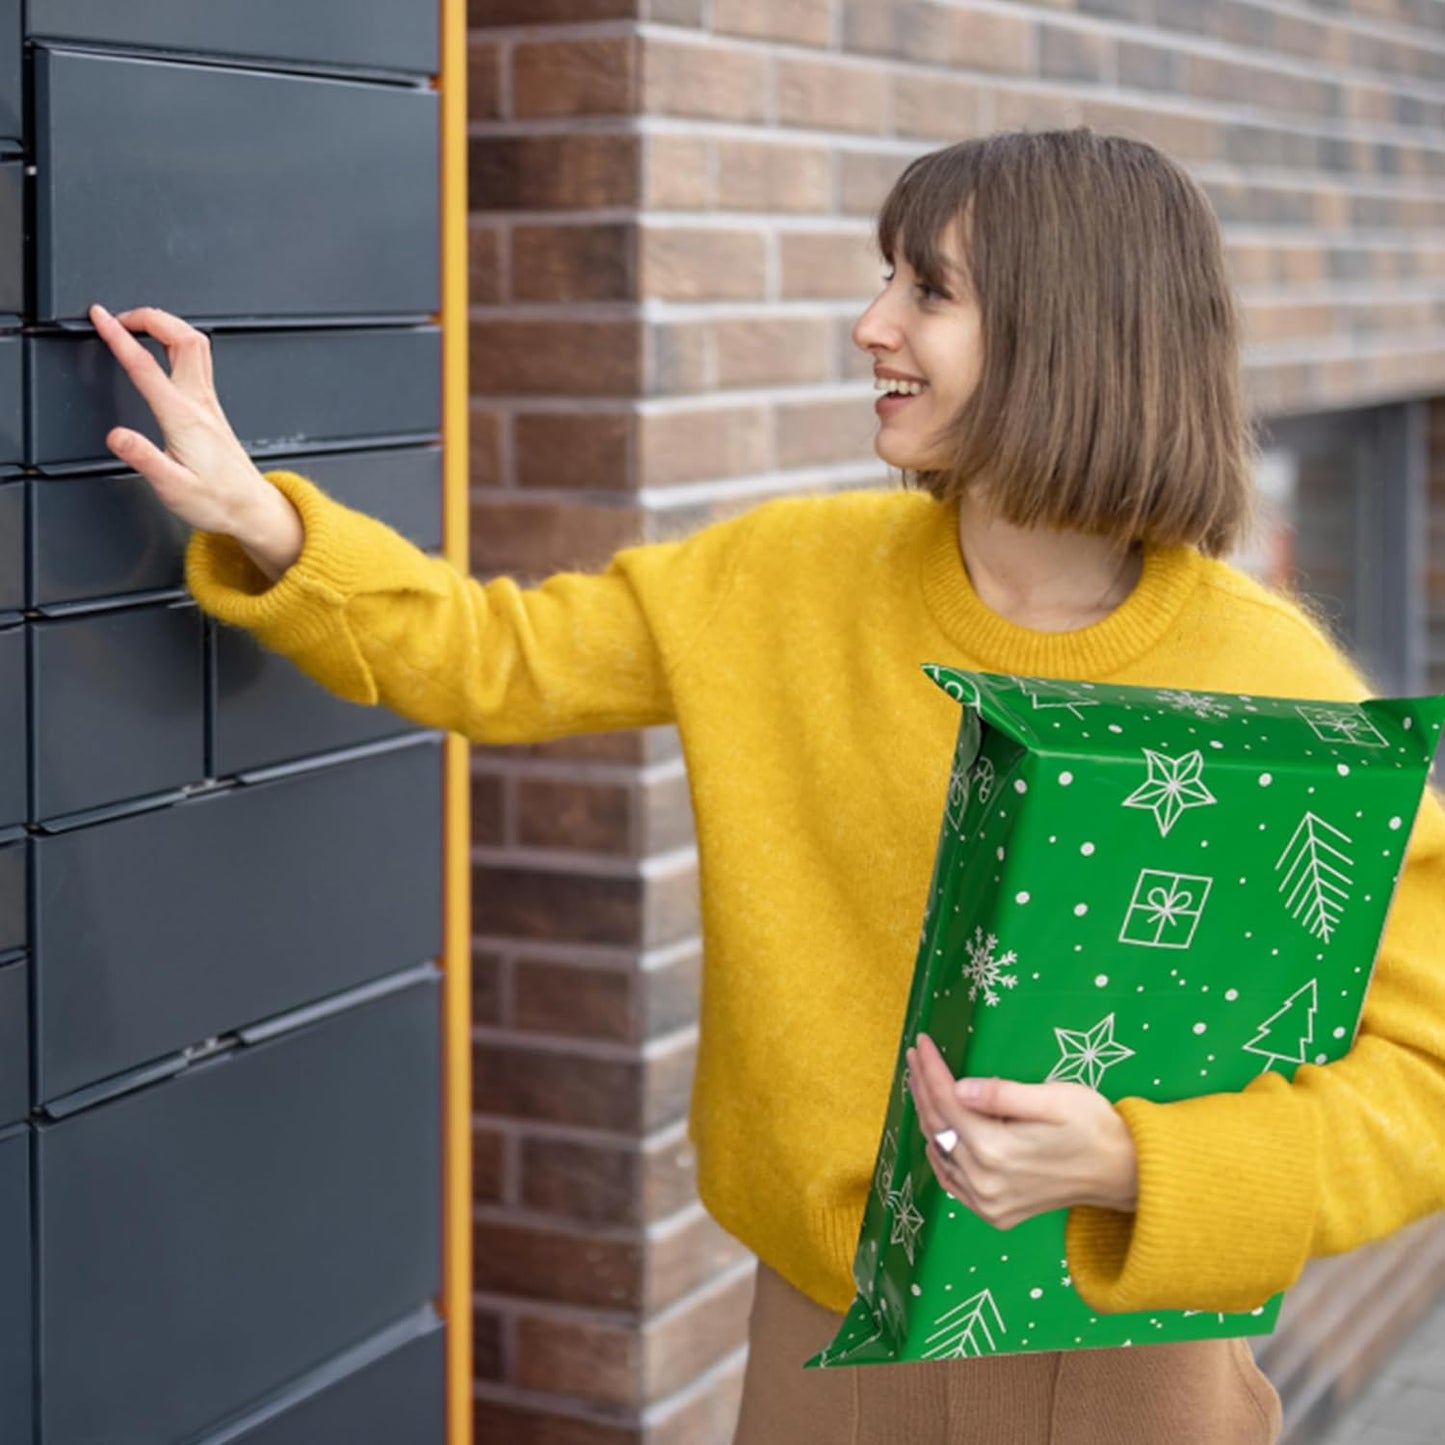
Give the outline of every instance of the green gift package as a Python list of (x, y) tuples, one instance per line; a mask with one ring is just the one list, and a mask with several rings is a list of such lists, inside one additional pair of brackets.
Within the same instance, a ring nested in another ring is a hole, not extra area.
[(1130, 1096), (1161, 1102), (1240, 1089), (1266, 1069), (1289, 1078), (1301, 1063), (1330, 1063), (1350, 1050), (1405, 851), (1445, 719), (1445, 697), (1373, 699), (1358, 704), (1087, 683), (971, 672), (930, 664), (923, 671), (963, 707), (935, 863), (885, 1121), (853, 1266), (857, 1294), (832, 1343), (806, 1363), (819, 1367), (1145, 1344), (1271, 1332), (1283, 1295), (1241, 1315), (1187, 1310), (1095, 1314), (1072, 1287), (1064, 1248), (1064, 1208), (1000, 1231), (944, 1192), (934, 1176), (906, 1082), (905, 1049), (927, 1031), (955, 1075), (1076, 1081), (1112, 1100)]

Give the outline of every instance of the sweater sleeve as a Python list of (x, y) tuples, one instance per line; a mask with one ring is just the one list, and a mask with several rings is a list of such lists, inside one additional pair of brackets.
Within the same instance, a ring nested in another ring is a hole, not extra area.
[[(1083, 1204), (1070, 1209), (1066, 1224), (1066, 1251), (1075, 1287), (1091, 1308), (1111, 1312), (1151, 1309), (1248, 1310), (1293, 1284), (1310, 1257), (1340, 1253), (1379, 1238), (1445, 1206), (1445, 810), (1434, 789), (1426, 788), (1351, 1050), (1332, 1064), (1298, 1066), (1291, 1080), (1266, 1072), (1241, 1090), (1167, 1103), (1127, 1097), (1116, 1104), (1134, 1139), (1138, 1163), (1137, 1209), (1131, 1214)], [(1320, 696), (1365, 695), (1363, 687), (1349, 685)], [(1334, 670), (1336, 682), (1354, 678)]]
[(748, 514), (706, 527), (685, 540), (646, 544), (619, 551), (601, 573), (561, 572), (528, 589), (506, 576), (482, 584), (445, 559), (429, 556), (379, 520), (345, 506), (300, 474), (276, 469), (264, 475), (295, 505), (305, 528), (303, 551), (274, 584), (254, 564), (233, 537), (199, 530), (190, 537), (185, 560), (187, 586), (203, 611), (224, 624), (243, 628), (338, 696), (365, 705), (380, 703), (423, 725), (453, 730), (481, 743), (539, 741), (568, 734), (645, 726), (674, 720), (670, 676), (715, 609), (730, 575)]

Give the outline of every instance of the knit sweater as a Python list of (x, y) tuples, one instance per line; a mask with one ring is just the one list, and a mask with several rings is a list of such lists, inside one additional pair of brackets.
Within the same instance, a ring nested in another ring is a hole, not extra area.
[[(561, 572), (529, 588), (506, 576), (484, 584), (330, 497), (295, 471), (265, 474), (295, 505), (306, 527), (301, 557), (271, 584), (229, 536), (197, 531), (186, 553), (187, 584), (203, 611), (286, 656), (334, 693), (493, 745), (674, 722), (680, 732), (696, 820), (705, 960), (699, 1050), (689, 1117), (702, 1201), (725, 1228), (819, 1305), (842, 1312), (854, 1296), (850, 1269), (886, 1110), (952, 760), (959, 710), (919, 669), (927, 661), (985, 671), (1174, 688), (1349, 701), (1369, 695), (1357, 670), (1294, 603), (1192, 548), (1148, 548), (1136, 590), (1106, 618), (1072, 633), (1035, 632), (993, 613), (972, 590), (957, 544), (958, 507), (916, 492), (878, 489), (769, 501), (678, 540), (623, 548), (598, 572)], [(1068, 1211), (1065, 1246), (1075, 1288), (1095, 1310), (1247, 1310), (1293, 1282), (1309, 1257), (1346, 1251), (1445, 1205), (1445, 815), (1432, 792), (1419, 813), (1355, 1044), (1343, 1060), (1255, 1078), (1244, 1090), (1175, 1102), (1117, 1101), (1138, 1153), (1138, 1204), (1132, 1213), (1081, 1205)]]

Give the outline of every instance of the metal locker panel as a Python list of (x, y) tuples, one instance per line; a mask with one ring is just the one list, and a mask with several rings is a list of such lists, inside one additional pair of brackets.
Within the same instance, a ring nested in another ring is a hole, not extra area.
[(50, 478), (26, 482), (31, 502), (33, 566), (29, 606), (40, 607), (184, 587), (184, 549), (191, 529), (160, 502), (148, 482), (132, 471), (118, 476)]
[(32, 1438), (32, 1385), (33, 1351), (31, 1313), (31, 1253), (29, 1159), (30, 1130), (22, 1126), (0, 1138), (0, 1441), (29, 1442)]
[(25, 313), (25, 288), (24, 163), (21, 159), (0, 162), (0, 324), (19, 325)]
[(23, 85), (23, 41), (22, 0), (0, 0), (0, 148), (19, 150), (23, 144), (24, 130)]
[(19, 464), (25, 457), (24, 360), (23, 338), (18, 334), (0, 336), (0, 464)]
[(409, 0), (310, 0), (303, 6), (292, 0), (209, 0), (202, 6), (191, 0), (129, 0), (122, 6), (111, 0), (29, 0), (26, 32), (31, 39), (84, 41), (216, 55), (431, 74), (439, 69), (438, 7)]
[(35, 211), (37, 320), (86, 319), (88, 305), (98, 300), (113, 311), (148, 302), (191, 319), (225, 317), (427, 316), (439, 310), (439, 93), (425, 85), (382, 84), (41, 48), (34, 53), (35, 137)]
[(26, 776), (27, 730), (27, 691), (25, 626), (17, 625), (0, 629), (0, 828), (28, 821)]
[[(306, 446), (345, 446), (387, 437), (416, 438), (439, 432), (441, 415), (441, 328), (431, 325), (416, 327), (368, 327), (219, 332), (211, 334), (216, 387), (233, 429), (259, 466), (267, 455), (291, 454)], [(103, 342), (92, 334), (26, 336), (26, 364), (29, 368), (28, 459), (36, 467), (114, 466), (115, 459), (105, 446), (105, 435), (116, 425), (136, 430), (160, 445), (163, 439), (151, 411)], [(164, 363), (164, 348), (148, 337), (141, 342)]]
[(385, 522), (424, 550), (439, 551), (442, 545), (442, 453), (439, 445), (360, 452), (299, 455), (267, 459), (261, 470), (286, 469), (302, 474), (342, 503)]
[(346, 1368), (340, 1362), (306, 1381), (295, 1392), (232, 1426), (207, 1436), (202, 1445), (320, 1445), (324, 1442), (343, 1442), (347, 1445), (441, 1445), (445, 1438), (445, 1326), (433, 1314), (426, 1327), (357, 1365)]
[(28, 981), (28, 961), (21, 959), (0, 967), (0, 1126), (26, 1119), (30, 1106)]
[(17, 613), (25, 606), (25, 484), (22, 480), (0, 483), (0, 614)]
[(436, 740), (426, 741), (34, 840), (34, 961), (38, 1103), (214, 1037), (438, 955), (441, 941), (441, 750)]
[(175, 1077), (36, 1129), (41, 1427), (46, 1445), (149, 1445), (190, 1439), (429, 1301), (439, 1289), (441, 1208), (439, 999), (435, 976), (290, 1033), (195, 1064)]
[(204, 626), (198, 607), (189, 602), (136, 607), (31, 623), (31, 670), (34, 822), (198, 783), (205, 775)]
[(22, 839), (0, 847), (0, 954), (27, 947), (29, 940), (29, 920), (27, 880), (27, 841)]
[(262, 647), (249, 635), (237, 629), (213, 625), (211, 634), (215, 671), (210, 770), (218, 779), (329, 750), (349, 747), (417, 730), (417, 725), (382, 706), (361, 706), (334, 696), (283, 657)]

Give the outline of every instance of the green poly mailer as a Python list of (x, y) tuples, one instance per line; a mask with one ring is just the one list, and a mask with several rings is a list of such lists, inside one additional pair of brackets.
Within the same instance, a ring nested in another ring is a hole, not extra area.
[(923, 1030), (937, 1043), (954, 1074), (1082, 1082), (1112, 1100), (1130, 1096), (1162, 1101), (1240, 1089), (1267, 1068), (1289, 1078), (1298, 1064), (1334, 1061), (1350, 1050), (1395, 885), (1445, 717), (1445, 697), (1368, 700), (1358, 704), (1104, 685), (968, 672), (929, 664), (923, 671), (963, 706), (936, 860), (888, 1107), (853, 1267), (858, 1294), (832, 1342), (807, 1365), (831, 1366), (1143, 1344), (1271, 1332), (1282, 1294), (1243, 1314), (1161, 1310), (1096, 1315), (1071, 1286), (1064, 1248), (1064, 1208), (999, 1231), (945, 1193), (933, 1175), (906, 1082), (905, 1050)]

